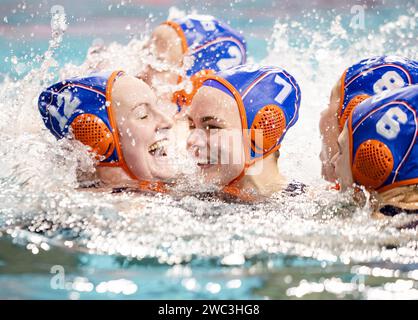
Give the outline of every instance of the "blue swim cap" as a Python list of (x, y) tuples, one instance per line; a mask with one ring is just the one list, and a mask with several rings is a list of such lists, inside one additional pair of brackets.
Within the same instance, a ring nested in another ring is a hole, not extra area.
[(191, 68), (187, 72), (188, 77), (202, 70), (208, 70), (219, 71), (243, 64), (246, 62), (246, 42), (243, 36), (226, 24), (209, 15), (189, 15), (183, 18), (175, 19), (164, 23), (174, 28), (181, 39), (184, 54), (188, 54), (194, 57), (194, 62)]
[(73, 78), (54, 84), (43, 91), (40, 95), (38, 101), (38, 107), (45, 125), (57, 139), (68, 136), (71, 130), (74, 138), (91, 147), (94, 152), (99, 156), (101, 166), (111, 166), (122, 167), (132, 178), (136, 178), (127, 166), (124, 160), (118, 134), (116, 121), (111, 103), (111, 95), (114, 82), (118, 77), (125, 74), (121, 71), (94, 74), (83, 78)]
[(342, 130), (344, 124), (354, 107), (369, 97), (380, 93), (385, 90), (391, 90), (418, 83), (418, 62), (406, 58), (395, 56), (379, 56), (368, 59), (365, 59), (348, 68), (344, 73), (341, 79), (341, 99), (338, 114), (340, 130)]
[(418, 84), (398, 89), (391, 92), (387, 91), (366, 100), (356, 107), (348, 118), (347, 123), (349, 134), (350, 150), (353, 178), (356, 183), (381, 192), (398, 186), (418, 184), (418, 145), (417, 141), (418, 125), (417, 119), (418, 101)]
[[(220, 90), (233, 97), (237, 103), (241, 117), (242, 127), (246, 141), (246, 168), (258, 161), (278, 150), (283, 139), (288, 129), (294, 125), (298, 119), (298, 115), (301, 97), (301, 91), (295, 79), (288, 73), (284, 70), (278, 67), (261, 67), (253, 65), (244, 65), (211, 75), (207, 75), (202, 81), (202, 85), (212, 87)], [(257, 130), (261, 130), (262, 136), (257, 137)]]

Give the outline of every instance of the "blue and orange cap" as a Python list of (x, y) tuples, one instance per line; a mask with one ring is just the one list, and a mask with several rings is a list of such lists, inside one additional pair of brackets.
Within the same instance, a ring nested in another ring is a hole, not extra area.
[(209, 15), (189, 15), (185, 17), (164, 22), (171, 27), (177, 32), (182, 42), (183, 53), (193, 56), (194, 60), (193, 65), (187, 71), (187, 76), (191, 76), (200, 71), (205, 70), (212, 70), (216, 72), (240, 65), (245, 63), (247, 54), (246, 42), (243, 36), (226, 24)]
[[(283, 69), (276, 67), (261, 67), (253, 65), (246, 65), (233, 68), (226, 71), (204, 76), (201, 82), (202, 86), (209, 86), (220, 90), (233, 97), (237, 104), (239, 111), (244, 134), (246, 153), (246, 169), (258, 160), (264, 158), (278, 150), (287, 130), (294, 125), (298, 119), (301, 96), (301, 91), (295, 79)], [(261, 129), (262, 137), (257, 136), (256, 131)], [(244, 174), (245, 170), (240, 176)]]
[(355, 183), (380, 192), (400, 186), (418, 184), (418, 145), (417, 141), (418, 127), (417, 111), (418, 107), (418, 85), (413, 85), (380, 94), (366, 100), (356, 107), (348, 118), (347, 122), (353, 178)]
[(341, 98), (338, 113), (339, 126), (341, 131), (349, 115), (356, 106), (369, 97), (380, 93), (385, 90), (392, 90), (409, 85), (418, 83), (418, 62), (405, 58), (397, 56), (379, 56), (368, 59), (364, 59), (348, 68), (343, 74), (341, 78)]
[(40, 95), (38, 101), (38, 107), (45, 125), (56, 138), (60, 139), (69, 135), (71, 130), (74, 138), (91, 147), (94, 152), (99, 156), (99, 165), (104, 166), (121, 167), (131, 178), (136, 179), (136, 177), (128, 167), (124, 159), (121, 145), (119, 140), (117, 124), (113, 108), (111, 102), (111, 97), (113, 85), (116, 79), (125, 73), (120, 71), (93, 74), (87, 77), (74, 78), (59, 82), (45, 89)]

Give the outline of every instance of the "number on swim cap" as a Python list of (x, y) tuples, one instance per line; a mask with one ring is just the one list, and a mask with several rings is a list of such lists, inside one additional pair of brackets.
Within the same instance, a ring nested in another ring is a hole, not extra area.
[(235, 46), (232, 46), (228, 48), (228, 53), (230, 56), (230, 58), (227, 58), (221, 59), (217, 62), (217, 66), (220, 70), (224, 70), (229, 69), (240, 64), (242, 60), (242, 56), (241, 52), (239, 48)]
[[(53, 105), (48, 105), (48, 112), (56, 119), (59, 124), (61, 131), (63, 131), (69, 119), (74, 112), (81, 103), (78, 97), (72, 95), (72, 93), (68, 90), (66, 90), (61, 93), (57, 95), (57, 108)], [(58, 109), (63, 108), (63, 116), (59, 113)]]
[(276, 75), (274, 81), (275, 83), (280, 85), (283, 86), (280, 91), (274, 99), (275, 101), (281, 105), (283, 104), (286, 99), (290, 94), (292, 92), (292, 88), (291, 84), (286, 81), (282, 78), (280, 76)]
[(393, 71), (388, 71), (374, 84), (373, 89), (376, 94), (378, 94), (386, 90), (391, 90), (399, 88), (405, 86), (405, 82), (403, 79), (397, 72)]
[(392, 140), (396, 138), (400, 132), (401, 128), (400, 129), (400, 124), (406, 124), (407, 120), (407, 114), (398, 107), (394, 107), (389, 109), (376, 124), (376, 130), (380, 135), (389, 140)]

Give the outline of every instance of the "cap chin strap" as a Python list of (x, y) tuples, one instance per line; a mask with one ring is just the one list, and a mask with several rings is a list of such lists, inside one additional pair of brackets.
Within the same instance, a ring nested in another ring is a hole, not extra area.
[(119, 137), (119, 133), (115, 115), (112, 104), (112, 93), (113, 85), (117, 78), (125, 74), (123, 71), (116, 71), (111, 74), (108, 80), (106, 88), (106, 101), (108, 104), (107, 109), (109, 121), (112, 131), (113, 139), (115, 143), (115, 146), (118, 157), (118, 163), (99, 163), (100, 166), (104, 166), (121, 167), (130, 178), (136, 180), (140, 181), (136, 176), (130, 169), (126, 163), (123, 155), (122, 148)]
[(244, 177), (246, 173), (246, 168), (247, 170), (246, 165), (239, 175), (231, 180), (227, 185), (227, 187), (234, 186)]

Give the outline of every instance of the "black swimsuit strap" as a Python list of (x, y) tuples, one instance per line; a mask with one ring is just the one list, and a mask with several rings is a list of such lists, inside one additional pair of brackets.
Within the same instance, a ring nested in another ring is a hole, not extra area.
[(281, 192), (288, 196), (294, 197), (305, 193), (306, 191), (306, 185), (300, 182), (294, 181), (293, 181), (288, 184), (288, 186)]
[(386, 205), (380, 209), (380, 213), (384, 214), (384, 215), (393, 217), (394, 216), (401, 213), (412, 214), (418, 214), (418, 209), (404, 209), (394, 206), (390, 205)]

